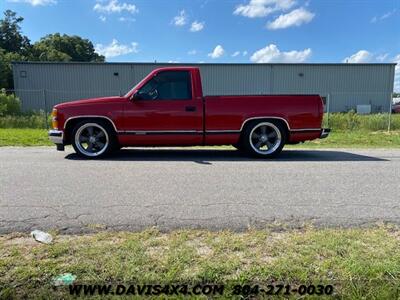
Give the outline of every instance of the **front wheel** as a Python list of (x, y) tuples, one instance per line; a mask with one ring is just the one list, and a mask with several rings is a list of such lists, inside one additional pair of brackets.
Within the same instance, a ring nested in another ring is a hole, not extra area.
[(92, 121), (83, 121), (76, 126), (73, 131), (72, 138), (73, 138), (72, 143), (73, 147), (78, 155), (88, 158), (95, 158), (102, 157), (111, 152), (115, 145), (114, 138), (114, 133), (110, 130), (108, 126), (102, 122)]
[(277, 156), (282, 150), (286, 140), (286, 131), (280, 123), (276, 122), (266, 121), (261, 122), (249, 124), (246, 128), (243, 133), (243, 137), (242, 142), (244, 148), (249, 155), (257, 157), (269, 158)]

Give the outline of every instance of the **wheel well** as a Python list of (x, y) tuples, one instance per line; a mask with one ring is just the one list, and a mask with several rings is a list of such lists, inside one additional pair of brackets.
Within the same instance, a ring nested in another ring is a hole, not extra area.
[(285, 134), (288, 141), (290, 132), (287, 124), (283, 119), (271, 118), (265, 117), (267, 118), (263, 118), (247, 121), (249, 122), (245, 122), (245, 124), (241, 132), (241, 137), (246, 128), (247, 128), (250, 126), (254, 126), (254, 124), (255, 124), (266, 121), (276, 124), (278, 124), (283, 128), (285, 129)]
[(114, 132), (115, 132), (115, 128), (113, 123), (109, 120), (105, 118), (97, 117), (78, 117), (80, 118), (75, 118), (68, 121), (64, 130), (65, 138), (67, 145), (71, 143), (72, 132), (76, 125), (81, 122), (84, 121), (99, 121), (104, 124), (105, 124)]

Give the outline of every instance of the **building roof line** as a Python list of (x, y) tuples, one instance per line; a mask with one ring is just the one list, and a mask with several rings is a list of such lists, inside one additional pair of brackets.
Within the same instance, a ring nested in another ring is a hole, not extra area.
[(264, 65), (273, 66), (275, 65), (280, 66), (285, 65), (314, 66), (319, 65), (328, 66), (332, 65), (345, 66), (363, 66), (386, 65), (398, 65), (395, 63), (179, 63), (157, 62), (60, 62), (38, 61), (12, 61), (12, 65), (23, 64), (40, 64), (47, 65), (45, 64), (54, 65), (71, 65), (75, 64), (86, 65), (155, 65), (188, 66), (216, 65), (235, 65), (244, 66), (249, 65), (253, 66)]

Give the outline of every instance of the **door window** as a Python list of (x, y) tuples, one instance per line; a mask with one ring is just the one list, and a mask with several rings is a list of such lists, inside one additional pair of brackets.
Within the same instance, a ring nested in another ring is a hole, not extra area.
[(192, 98), (190, 74), (189, 71), (165, 71), (159, 73), (150, 80), (138, 91), (138, 95), (139, 99), (148, 100), (189, 100)]

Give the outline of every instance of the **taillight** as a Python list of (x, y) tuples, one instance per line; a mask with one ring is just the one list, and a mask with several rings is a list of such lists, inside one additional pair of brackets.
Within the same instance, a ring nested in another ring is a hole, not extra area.
[(57, 113), (57, 109), (54, 108), (52, 111), (51, 115), (52, 127), (53, 129), (58, 130), (58, 124)]

